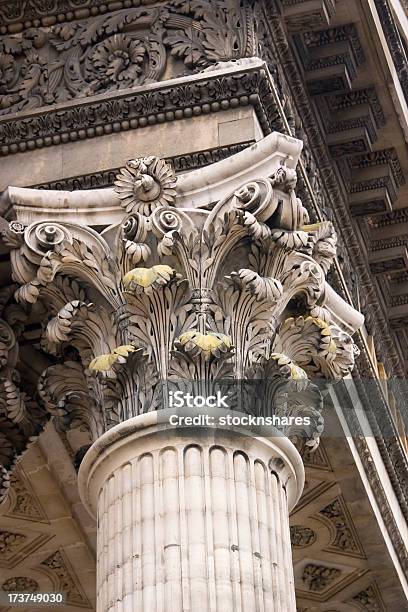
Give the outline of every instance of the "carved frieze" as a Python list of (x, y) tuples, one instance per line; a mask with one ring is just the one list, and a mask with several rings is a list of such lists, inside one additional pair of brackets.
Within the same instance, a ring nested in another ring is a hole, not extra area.
[(127, 8), (85, 20), (42, 28), (25, 30), (22, 34), (5, 36), (0, 39), (0, 91), (1, 95), (0, 114), (13, 113), (108, 91), (125, 89), (156, 82), (166, 78), (200, 70), (216, 63), (257, 55), (257, 45), (252, 8), (224, 0), (193, 0), (187, 4), (179, 0), (169, 0), (161, 4), (143, 3), (143, 7)]
[(39, 585), (37, 581), (30, 577), (24, 576), (17, 576), (7, 579), (1, 586), (1, 590), (8, 592), (25, 592), (29, 593), (39, 591)]
[(8, 559), (13, 556), (18, 549), (24, 544), (27, 538), (24, 534), (0, 530), (0, 561), (4, 561)]

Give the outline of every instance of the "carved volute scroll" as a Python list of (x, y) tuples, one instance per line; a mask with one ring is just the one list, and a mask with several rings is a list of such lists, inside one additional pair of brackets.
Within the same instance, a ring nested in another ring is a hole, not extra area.
[[(316, 446), (322, 426), (320, 393), (311, 381), (317, 378), (340, 379), (351, 371), (357, 350), (350, 335), (363, 320), (328, 287), (325, 277), (336, 255), (336, 235), (330, 222), (309, 225), (307, 213), (296, 195), (296, 154), (287, 166), (283, 150), (280, 163), (275, 159), (269, 172), (255, 173), (219, 199), (198, 207), (178, 206), (177, 194), (184, 177), (176, 179), (170, 165), (154, 157), (133, 160), (118, 174), (112, 195), (124, 210), (123, 222), (98, 233), (89, 227), (66, 222), (37, 221), (17, 234), (14, 221), (7, 232), (16, 287), (14, 298), (27, 313), (45, 304), (41, 348), (53, 358), (53, 364), (43, 372), (37, 384), (42, 404), (62, 428), (82, 426), (92, 442), (111, 426), (142, 413), (166, 407), (166, 385), (194, 382), (208, 389), (213, 384), (235, 381), (241, 389), (247, 383), (264, 381), (251, 408), (264, 415), (274, 412), (311, 416), (311, 427), (306, 431), (285, 430), (290, 437), (301, 433), (309, 445)], [(295, 139), (277, 140), (273, 133), (265, 146), (301, 146)], [(338, 327), (348, 307), (351, 313), (349, 326)], [(233, 409), (248, 410), (238, 392)], [(245, 152), (247, 168), (256, 153), (256, 146)], [(216, 183), (218, 163), (211, 167)]]

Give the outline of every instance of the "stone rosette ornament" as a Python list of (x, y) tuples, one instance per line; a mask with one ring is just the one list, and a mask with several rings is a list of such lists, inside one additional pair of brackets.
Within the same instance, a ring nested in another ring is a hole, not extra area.
[(161, 206), (170, 206), (174, 204), (176, 193), (176, 177), (173, 169), (171, 165), (165, 161), (153, 156), (128, 161), (126, 165), (117, 176), (115, 182), (115, 190), (126, 212), (137, 212), (144, 215), (148, 215)]

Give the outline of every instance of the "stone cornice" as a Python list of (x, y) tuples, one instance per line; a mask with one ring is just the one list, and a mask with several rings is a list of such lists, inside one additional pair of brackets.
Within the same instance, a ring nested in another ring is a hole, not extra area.
[(103, 95), (64, 103), (47, 108), (23, 112), (0, 119), (0, 140), (2, 144), (0, 151), (3, 156), (19, 152), (36, 149), (148, 126), (248, 105), (253, 106), (265, 135), (274, 130), (283, 131), (283, 123), (279, 114), (276, 96), (263, 61), (257, 58), (253, 58), (219, 66), (210, 71), (205, 71), (197, 75), (166, 81), (110, 94), (108, 99)]
[(329, 207), (329, 202), (336, 202), (336, 207), (330, 212), (336, 220), (336, 225), (342, 238), (347, 246), (354, 269), (360, 280), (360, 284), (364, 289), (366, 300), (366, 312), (368, 323), (376, 340), (376, 344), (381, 354), (381, 359), (386, 365), (389, 372), (398, 376), (405, 376), (405, 370), (395, 346), (387, 319), (379, 303), (377, 292), (372, 280), (368, 264), (365, 260), (356, 236), (347, 201), (339, 183), (333, 164), (320, 130), (317, 125), (310, 99), (306, 91), (280, 18), (274, 2), (267, 4), (266, 13), (266, 19), (271, 29), (270, 39), (275, 42), (285, 75), (305, 131), (308, 136), (310, 151), (317, 161), (317, 166), (320, 177), (320, 187), (325, 193), (325, 205)]
[[(274, 2), (269, 2), (266, 11), (268, 23), (271, 29), (271, 39), (275, 42), (287, 81), (290, 87), (292, 95), (307, 136), (311, 154), (316, 156), (318, 169), (321, 175), (321, 186), (326, 193), (326, 202), (336, 202), (336, 209), (331, 211), (341, 238), (347, 245), (353, 269), (360, 280), (360, 286), (364, 292), (365, 301), (364, 310), (369, 328), (375, 339), (375, 345), (381, 360), (385, 365), (390, 375), (404, 379), (405, 371), (402, 358), (396, 349), (392, 334), (391, 324), (386, 318), (380, 303), (376, 287), (372, 280), (368, 262), (366, 261), (355, 232), (345, 196), (339, 185), (327, 148), (316, 122), (311, 104), (300, 75), (280, 19)], [(398, 437), (390, 444), (380, 444), (380, 450), (388, 473), (393, 483), (397, 477), (404, 483), (408, 483), (408, 469), (405, 452)], [(375, 373), (364, 340), (360, 338), (359, 345), (361, 352), (357, 365), (361, 378), (375, 378)], [(375, 491), (386, 501), (386, 496), (375, 469), (368, 462), (367, 448), (361, 443), (358, 448), (366, 469), (372, 473), (372, 479), (376, 479)], [(391, 535), (395, 534), (395, 520), (388, 509), (388, 527)], [(401, 488), (398, 484), (395, 491), (402, 506), (407, 502), (401, 492)], [(344, 294), (344, 279), (338, 278), (337, 290)], [(402, 406), (408, 399), (402, 389), (398, 399)], [(384, 401), (378, 389), (378, 399), (380, 403)], [(399, 476), (396, 475), (395, 465), (398, 465)], [(389, 407), (384, 406), (390, 419)]]
[(402, 223), (408, 223), (408, 208), (401, 208), (384, 214), (373, 216), (370, 220), (370, 225), (375, 228), (383, 228), (391, 226)]
[[(348, 391), (346, 385), (341, 385), (336, 390), (336, 395), (345, 408), (344, 413), (352, 436), (357, 449), (360, 456), (368, 479), (374, 493), (389, 534), (405, 575), (408, 576), (408, 555), (407, 548), (389, 502), (387, 494), (378, 472), (364, 433), (355, 411), (355, 408)], [(396, 489), (400, 505), (401, 503), (401, 485), (406, 485), (406, 480), (395, 481), (398, 477), (395, 470), (389, 470), (389, 461), (386, 465), (393, 485)], [(367, 396), (363, 385), (356, 380), (360, 398), (367, 414), (370, 415), (371, 411), (371, 407), (366, 400)], [(400, 439), (396, 438), (392, 445), (393, 449), (397, 449), (396, 441)], [(376, 438), (377, 443), (385, 444), (384, 440)], [(402, 506), (405, 510), (406, 516), (406, 499)], [(402, 467), (399, 459), (397, 466)], [(403, 490), (404, 496), (407, 489)]]
[(384, 32), (394, 63), (403, 92), (408, 103), (408, 65), (407, 56), (391, 9), (387, 0), (375, 0), (375, 5), (379, 15)]

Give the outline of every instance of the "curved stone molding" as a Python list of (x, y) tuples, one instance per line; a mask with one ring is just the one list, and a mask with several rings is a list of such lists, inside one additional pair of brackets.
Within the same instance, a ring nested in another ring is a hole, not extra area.
[[(206, 208), (223, 198), (225, 194), (239, 188), (255, 175), (259, 180), (269, 177), (282, 166), (292, 171), (296, 167), (302, 146), (300, 141), (280, 133), (274, 132), (249, 148), (209, 166), (183, 174), (178, 175), (174, 207), (179, 208)], [(6, 207), (12, 205), (18, 221), (23, 224), (43, 220), (72, 221), (72, 209), (75, 209), (77, 223), (85, 225), (109, 225), (120, 222), (125, 215), (119, 197), (114, 188), (82, 190), (78, 191), (43, 190), (15, 187), (10, 186), (2, 195), (2, 204)], [(289, 196), (284, 192), (281, 196), (286, 203)]]
[[(190, 428), (171, 428), (168, 424), (169, 410), (165, 416), (157, 412), (137, 417), (115, 427), (97, 441), (84, 458), (79, 473), (80, 492), (84, 503), (98, 518), (98, 610), (152, 610), (162, 601), (172, 600), (175, 609), (184, 611), (189, 605), (196, 610), (236, 610), (239, 604), (248, 612), (264, 607), (272, 612), (295, 612), (292, 562), (291, 558), (288, 513), (302, 493), (304, 477), (302, 460), (292, 444), (273, 429), (264, 432), (271, 437), (262, 437), (259, 431), (202, 428), (192, 436)], [(112, 548), (117, 551), (115, 555), (107, 554)]]

